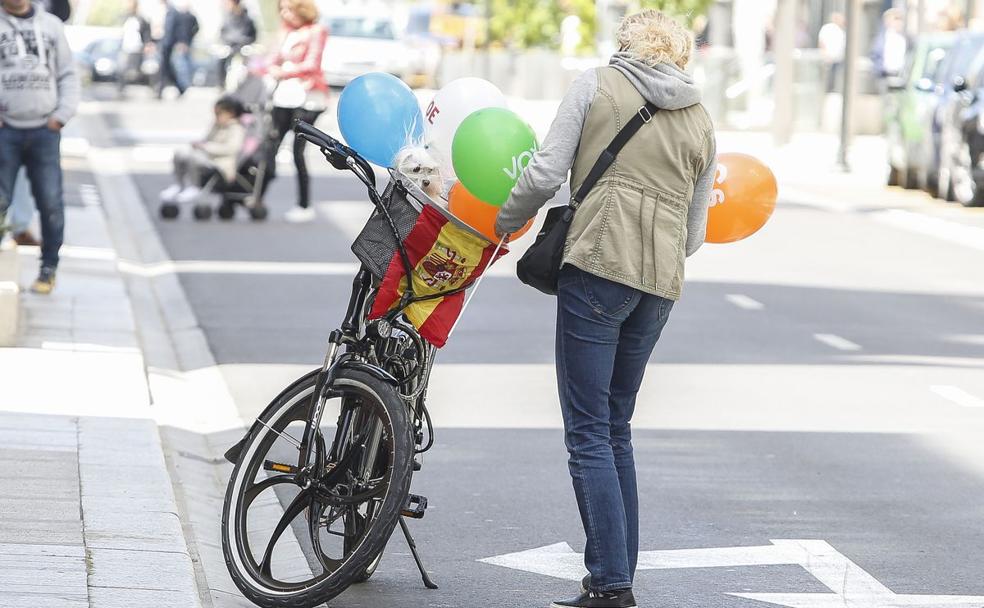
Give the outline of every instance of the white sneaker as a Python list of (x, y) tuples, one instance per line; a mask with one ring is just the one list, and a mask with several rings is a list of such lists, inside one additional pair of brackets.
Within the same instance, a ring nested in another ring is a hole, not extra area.
[(182, 191), (182, 186), (175, 184), (170, 186), (164, 190), (160, 194), (160, 200), (166, 203), (170, 203), (174, 202), (178, 194)]
[(300, 207), (294, 207), (285, 213), (285, 220), (290, 223), (304, 223), (313, 221), (316, 217), (316, 213), (313, 207), (304, 208)]
[(175, 198), (175, 202), (182, 203), (187, 203), (195, 201), (201, 194), (201, 189), (194, 186), (189, 186), (180, 191)]

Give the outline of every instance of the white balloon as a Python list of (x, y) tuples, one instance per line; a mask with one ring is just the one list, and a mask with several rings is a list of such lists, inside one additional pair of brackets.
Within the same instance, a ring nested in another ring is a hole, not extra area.
[(493, 84), (483, 79), (474, 77), (465, 77), (450, 82), (437, 92), (424, 112), (425, 126), (428, 140), (427, 147), (437, 158), (442, 166), (442, 172), (446, 175), (453, 175), (451, 164), (451, 149), (454, 136), (461, 123), (471, 114), (480, 109), (491, 107), (507, 107), (505, 95)]

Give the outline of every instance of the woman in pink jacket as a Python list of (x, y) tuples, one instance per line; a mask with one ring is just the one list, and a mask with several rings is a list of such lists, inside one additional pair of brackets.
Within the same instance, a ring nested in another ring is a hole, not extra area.
[[(278, 80), (273, 95), (273, 130), (270, 150), (273, 158), (287, 132), (291, 129), (294, 118), (313, 123), (327, 107), (328, 91), (322, 69), (322, 57), (328, 33), (325, 27), (319, 23), (319, 12), (314, 0), (280, 0), (280, 15), (285, 32), (282, 44), (268, 67), (268, 75)], [(298, 192), (297, 207), (288, 211), (285, 217), (288, 222), (304, 222), (313, 220), (316, 214), (310, 206), (310, 181), (303, 153), (305, 141), (295, 138), (292, 152), (298, 180)], [(270, 171), (275, 171), (275, 163), (271, 157)]]

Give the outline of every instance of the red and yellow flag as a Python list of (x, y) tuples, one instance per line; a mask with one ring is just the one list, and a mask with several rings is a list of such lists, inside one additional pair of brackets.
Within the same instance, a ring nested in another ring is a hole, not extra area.
[[(469, 285), (481, 275), (495, 252), (496, 245), (456, 225), (432, 206), (426, 206), (404, 241), (404, 245), (412, 268), (413, 293), (418, 297), (427, 296), (460, 288)], [(465, 292), (454, 294), (413, 303), (404, 310), (404, 314), (420, 333), (421, 337), (438, 348), (443, 347), (454, 323), (461, 312), (464, 302)], [(399, 252), (396, 252), (389, 263), (369, 315), (370, 320), (381, 317), (398, 304), (407, 287), (407, 279)], [(496, 259), (509, 251), (502, 246)]]

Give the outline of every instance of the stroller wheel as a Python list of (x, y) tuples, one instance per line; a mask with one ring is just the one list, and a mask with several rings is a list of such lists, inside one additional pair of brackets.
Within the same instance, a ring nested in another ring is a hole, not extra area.
[(180, 210), (179, 206), (177, 204), (170, 202), (161, 204), (159, 211), (162, 218), (168, 220), (177, 218), (179, 216)]
[(218, 215), (220, 219), (225, 220), (230, 220), (234, 218), (235, 212), (235, 208), (233, 203), (227, 201), (223, 201), (218, 208)]
[(193, 212), (194, 218), (197, 220), (207, 220), (211, 218), (213, 210), (210, 205), (202, 203), (194, 205)]
[(249, 211), (251, 219), (255, 221), (262, 221), (268, 218), (268, 209), (264, 206), (260, 205), (258, 206), (250, 207)]

